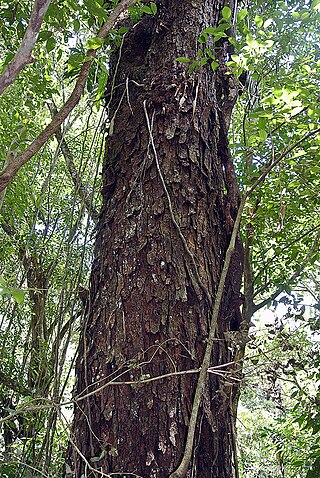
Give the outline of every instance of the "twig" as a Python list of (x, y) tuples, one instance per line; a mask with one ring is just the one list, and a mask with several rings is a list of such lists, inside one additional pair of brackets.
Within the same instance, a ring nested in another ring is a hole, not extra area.
[[(96, 225), (98, 221), (99, 213), (94, 207), (92, 203), (92, 198), (89, 192), (86, 188), (82, 181), (81, 177), (78, 171), (74, 162), (72, 154), (70, 150), (67, 142), (63, 134), (60, 125), (56, 130), (55, 134), (59, 147), (65, 159), (66, 164), (71, 178), (74, 184), (76, 192), (77, 192), (82, 202), (86, 209), (89, 216)], [(53, 115), (57, 113), (56, 106), (53, 104), (48, 106)]]
[[(294, 244), (295, 244), (311, 234), (313, 232), (319, 229), (320, 228), (320, 224), (318, 224), (309, 229), (300, 236), (296, 237), (295, 239), (288, 243), (283, 247), (281, 249), (279, 253), (272, 256), (269, 260), (265, 262), (263, 270), (262, 270), (254, 277), (254, 281), (256, 281), (262, 274), (267, 266), (271, 263), (275, 261), (283, 252), (287, 250)], [(263, 286), (255, 292), (254, 296), (255, 296), (263, 292), (266, 288), (266, 286)], [(272, 247), (265, 249), (262, 254), (266, 256), (267, 253), (271, 248)]]
[[(117, 381), (119, 382), (112, 381), (107, 384), (104, 385), (106, 386), (117, 385), (136, 385), (148, 383), (160, 380), (166, 378), (175, 377), (173, 376), (192, 374), (197, 373), (201, 370), (199, 368), (197, 369), (193, 369), (180, 371), (169, 373), (154, 377), (132, 381)], [(94, 394), (101, 390), (100, 388), (86, 395), (86, 396)], [(79, 398), (83, 400), (84, 397)]]
[(315, 129), (307, 133), (301, 138), (289, 147), (285, 148), (281, 154), (267, 165), (259, 177), (246, 192), (246, 197), (249, 197), (251, 194), (257, 187), (261, 183), (262, 183), (271, 170), (285, 157), (293, 150), (296, 148), (307, 139), (315, 135), (320, 132), (320, 128)]
[(123, 372), (116, 377), (100, 387), (90, 392), (85, 395), (76, 397), (75, 399), (69, 402), (62, 404), (63, 405), (74, 403), (80, 401), (96, 394), (101, 391), (107, 387), (115, 385), (117, 386), (122, 385), (137, 385), (157, 381), (166, 378), (174, 377), (174, 376), (191, 374), (198, 373), (201, 369), (191, 369), (189, 370), (179, 371), (161, 375), (154, 377), (133, 381), (120, 381), (116, 382), (115, 380), (129, 371), (127, 370)]
[(44, 400), (51, 403), (47, 405), (24, 406), (10, 414), (0, 420), (0, 424), (10, 420), (14, 417), (18, 415), (32, 411), (45, 410), (53, 408), (59, 409), (65, 406), (77, 403), (91, 396), (95, 395), (104, 389), (111, 386), (132, 385), (136, 385), (148, 383), (164, 379), (181, 375), (185, 375), (199, 373), (200, 369), (189, 369), (191, 370), (177, 371), (166, 374), (161, 375), (154, 377), (132, 381), (114, 381), (129, 371), (127, 370), (121, 373), (116, 377), (103, 385), (92, 391), (84, 395), (76, 397), (75, 399), (60, 403), (56, 403), (48, 399), (42, 399), (40, 398), (36, 400)]
[(92, 471), (106, 478), (110, 478), (110, 474), (106, 474), (103, 472), (98, 470), (91, 466), (91, 465), (74, 442), (70, 436), (69, 438), (69, 442), (70, 442), (72, 446), (79, 455), (87, 467)]
[[(319, 232), (314, 240), (312, 245), (305, 258), (298, 269), (298, 270), (293, 273), (288, 280), (287, 283), (290, 283), (294, 281), (301, 273), (306, 265), (309, 261), (310, 257), (315, 251), (318, 247), (320, 236), (320, 232)], [(254, 312), (255, 312), (274, 300), (285, 290), (285, 286), (280, 286), (278, 289), (267, 298), (263, 300), (258, 304), (257, 303), (254, 307)]]

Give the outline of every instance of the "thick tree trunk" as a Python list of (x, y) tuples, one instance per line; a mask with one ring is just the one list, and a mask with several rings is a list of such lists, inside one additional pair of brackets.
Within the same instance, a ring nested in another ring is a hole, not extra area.
[[(73, 429), (70, 467), (74, 476), (102, 476), (95, 469), (112, 476), (132, 476), (166, 478), (176, 469), (182, 459), (195, 388), (206, 345), (212, 308), (238, 202), (238, 191), (228, 148), (225, 115), (230, 113), (228, 78), (223, 76), (222, 44), (220, 48), (220, 70), (215, 73), (207, 66), (192, 74), (188, 74), (186, 65), (175, 61), (178, 56), (196, 58), (201, 45), (197, 43), (198, 34), (207, 26), (217, 26), (224, 1), (200, 0), (161, 0), (156, 16), (145, 16), (127, 32), (116, 63), (110, 98), (110, 130), (104, 168), (103, 206), (96, 245), (96, 256), (93, 268), (89, 309), (77, 362), (77, 404)], [(224, 375), (208, 374), (197, 425), (193, 455), (187, 476), (226, 478), (236, 476), (233, 410), (238, 386)], [(238, 250), (234, 253), (225, 289), (212, 357), (212, 366), (232, 362), (237, 346), (231, 339), (240, 327), (239, 294), (242, 272), (240, 240)], [(147, 379), (172, 374), (152, 382)], [(138, 384), (118, 384), (146, 380)], [(195, 371), (188, 374), (176, 374), (188, 370)]]

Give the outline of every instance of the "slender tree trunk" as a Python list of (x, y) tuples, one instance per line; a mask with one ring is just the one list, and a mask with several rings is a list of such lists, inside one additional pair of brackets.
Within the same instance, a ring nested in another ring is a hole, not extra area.
[[(112, 89), (109, 93), (110, 135), (108, 140), (104, 168), (103, 208), (98, 229), (95, 260), (92, 273), (90, 301), (76, 368), (78, 401), (75, 414), (68, 471), (78, 478), (82, 476), (102, 476), (94, 469), (111, 476), (132, 476), (166, 478), (176, 469), (182, 459), (195, 388), (206, 345), (212, 308), (237, 208), (239, 196), (227, 142), (227, 129), (229, 110), (230, 77), (225, 75), (223, 42), (217, 50), (220, 64), (219, 72), (213, 72), (209, 65), (189, 75), (187, 65), (176, 61), (177, 57), (197, 58), (197, 52), (203, 47), (196, 41), (203, 28), (217, 25), (224, 2), (208, 0), (161, 0), (156, 17), (147, 15), (127, 32), (114, 65)], [(229, 365), (225, 374), (208, 374), (197, 424), (193, 455), (187, 476), (226, 478), (237, 476), (233, 417), (238, 385), (234, 380), (235, 366)], [(231, 263), (217, 329), (211, 366), (233, 362), (237, 347), (234, 338), (240, 326), (240, 288), (242, 272), (242, 255), (240, 239)], [(109, 382), (143, 382), (136, 384), (114, 384)], [(167, 374), (171, 375), (152, 381), (147, 380)], [(182, 371), (194, 371), (187, 374), (176, 374)]]

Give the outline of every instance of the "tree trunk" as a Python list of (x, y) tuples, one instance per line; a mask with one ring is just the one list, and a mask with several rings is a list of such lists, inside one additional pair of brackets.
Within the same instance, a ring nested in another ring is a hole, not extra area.
[[(203, 28), (217, 25), (225, 2), (208, 0), (162, 0), (157, 2), (158, 12), (155, 16), (146, 15), (127, 32), (114, 65), (112, 89), (109, 93), (110, 134), (107, 144), (104, 168), (103, 206), (99, 224), (91, 283), (90, 301), (76, 368), (78, 398), (71, 442), (70, 468), (74, 476), (126, 476), (166, 478), (176, 469), (182, 459), (197, 380), (206, 345), (212, 308), (238, 204), (239, 195), (227, 142), (227, 127), (230, 111), (229, 93), (230, 76), (224, 76), (225, 46), (221, 41), (216, 51), (221, 67), (214, 73), (208, 64), (190, 75), (187, 64), (175, 61), (182, 56), (194, 59), (202, 46), (196, 41)], [(225, 373), (208, 375), (199, 412), (192, 459), (186, 476), (226, 478), (237, 476), (233, 415), (238, 383), (228, 378), (229, 372), (234, 377), (235, 365), (230, 365)], [(239, 240), (229, 271), (212, 354), (212, 366), (233, 362), (237, 346), (234, 339), (240, 326), (240, 290), (242, 271), (241, 245)], [(157, 380), (148, 379), (170, 374)]]

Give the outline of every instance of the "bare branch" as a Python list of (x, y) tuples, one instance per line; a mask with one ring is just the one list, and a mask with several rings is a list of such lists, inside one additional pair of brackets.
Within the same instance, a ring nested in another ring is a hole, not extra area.
[[(134, 381), (115, 381), (117, 377), (98, 388), (90, 392), (85, 395), (81, 395), (74, 400), (74, 402), (78, 402), (84, 399), (94, 395), (106, 388), (111, 386), (128, 385), (138, 385), (148, 383), (173, 377), (183, 375), (193, 374), (197, 373), (201, 370), (199, 369), (194, 369), (178, 371), (173, 372), (153, 377), (148, 378), (144, 378), (138, 379)], [(124, 372), (125, 373), (128, 371)]]
[(35, 0), (29, 23), (21, 44), (14, 58), (7, 66), (0, 78), (0, 95), (2, 95), (5, 89), (14, 82), (21, 70), (34, 61), (32, 57), (32, 53), (45, 15), (50, 4), (50, 0)]
[[(64, 105), (54, 116), (52, 120), (48, 125), (28, 147), (23, 152), (16, 156), (11, 152), (9, 152), (6, 164), (0, 175), (0, 194), (5, 189), (22, 166), (32, 158), (57, 130), (70, 113), (78, 103), (83, 93), (92, 63), (98, 50), (88, 50), (86, 54), (86, 60), (83, 64), (81, 69), (73, 91)], [(120, 15), (138, 0), (122, 0), (110, 14), (108, 20), (105, 22), (97, 36), (100, 38), (105, 38), (110, 30), (113, 28)]]
[[(97, 394), (106, 388), (111, 386), (134, 385), (138, 385), (183, 375), (194, 374), (198, 373), (201, 369), (191, 369), (187, 370), (177, 371), (153, 377), (149, 378), (143, 378), (133, 381), (115, 381), (129, 371), (127, 370), (121, 373), (100, 387), (84, 395), (79, 396), (72, 400), (69, 400), (61, 403), (57, 403), (47, 398), (38, 397), (35, 399), (30, 400), (21, 407), (8, 415), (0, 419), (0, 424), (10, 420), (14, 417), (31, 411), (45, 410), (54, 408), (58, 409), (71, 404), (75, 404), (89, 397)], [(39, 405), (29, 406), (29, 403), (41, 400), (49, 403), (46, 405)], [(20, 392), (29, 390), (22, 388), (15, 388), (14, 390)], [(224, 367), (229, 365), (231, 363), (220, 365), (219, 367)], [(212, 367), (212, 372), (217, 367)], [(2, 378), (1, 371), (0, 373), (0, 378)], [(12, 389), (12, 387), (7, 387)]]

